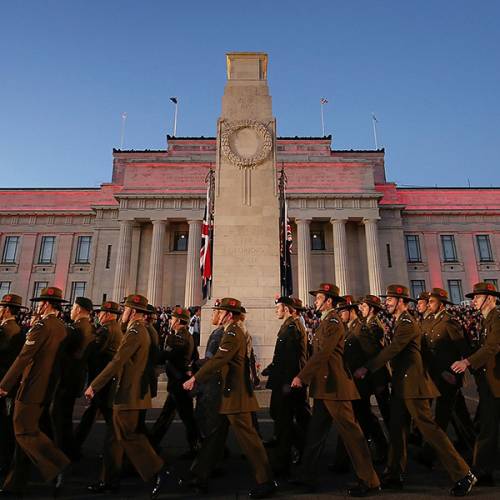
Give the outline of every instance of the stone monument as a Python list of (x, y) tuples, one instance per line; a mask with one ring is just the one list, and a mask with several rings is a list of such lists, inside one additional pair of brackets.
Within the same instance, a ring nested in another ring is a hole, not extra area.
[[(274, 300), (280, 289), (279, 212), (276, 167), (276, 123), (272, 113), (272, 106), (267, 83), (267, 54), (261, 53), (227, 53), (227, 81), (222, 101), (222, 113), (217, 125), (217, 157), (216, 164), (212, 301), (206, 305), (211, 306), (213, 299), (228, 296), (240, 299), (247, 310), (247, 326), (253, 338), (256, 353), (261, 364), (271, 359), (279, 323), (274, 314)], [(210, 332), (208, 311), (205, 311), (202, 323), (205, 336)]]

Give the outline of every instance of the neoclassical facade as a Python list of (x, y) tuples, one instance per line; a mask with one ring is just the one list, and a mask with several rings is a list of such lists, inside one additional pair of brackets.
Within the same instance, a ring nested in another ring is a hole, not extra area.
[[(193, 305), (202, 303), (199, 267), (201, 228), (206, 192), (205, 180), (209, 169), (216, 166), (216, 138), (169, 138), (167, 149), (155, 151), (113, 151), (112, 181), (97, 188), (52, 189), (0, 189), (0, 293), (16, 292), (26, 300), (37, 294), (44, 285), (55, 285), (63, 289), (67, 298), (85, 294), (98, 304), (107, 299), (120, 299), (131, 291), (145, 294), (154, 305)], [(498, 286), (500, 257), (500, 188), (401, 188), (386, 180), (383, 151), (332, 150), (331, 138), (295, 138), (277, 138), (277, 170), (284, 168), (287, 176), (288, 211), (293, 231), (293, 276), (295, 293), (305, 301), (310, 301), (307, 291), (322, 281), (336, 282), (345, 294), (379, 293), (391, 282), (409, 283), (414, 294), (433, 286), (446, 287), (456, 302), (461, 301), (474, 282), (492, 279)]]

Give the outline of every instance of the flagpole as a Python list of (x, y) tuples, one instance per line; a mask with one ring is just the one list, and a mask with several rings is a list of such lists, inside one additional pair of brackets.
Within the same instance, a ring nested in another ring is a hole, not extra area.
[(375, 145), (375, 149), (378, 150), (378, 146), (377, 131), (376, 124), (378, 121), (374, 113), (372, 113), (372, 120), (374, 139)]
[(320, 102), (321, 116), (322, 135), (322, 137), (325, 137), (325, 133), (324, 116), (323, 108), (324, 104), (322, 99)]
[(121, 116), (122, 120), (121, 129), (120, 150), (122, 150), (124, 145), (125, 127), (127, 117), (127, 113), (125, 112), (123, 112)]
[(176, 137), (177, 127), (178, 107), (178, 97), (174, 96), (172, 97), (170, 97), (170, 101), (175, 105), (174, 115), (173, 130), (173, 137)]

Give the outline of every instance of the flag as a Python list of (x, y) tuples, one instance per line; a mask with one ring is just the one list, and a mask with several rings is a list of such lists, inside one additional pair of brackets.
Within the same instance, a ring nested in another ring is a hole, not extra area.
[(328, 103), (328, 100), (325, 98), (321, 98), (320, 100), (320, 104), (322, 104), (323, 105)]
[(178, 104), (178, 102), (177, 97), (170, 97), (170, 99), (174, 104)]
[(210, 296), (210, 287), (212, 279), (212, 250), (213, 220), (212, 215), (213, 209), (212, 200), (213, 174), (210, 172), (207, 190), (206, 205), (203, 218), (201, 239), (200, 262), (200, 269), (202, 280), (202, 286), (203, 300)]
[(280, 202), (280, 267), (281, 289), (281, 294), (284, 296), (291, 296), (293, 293), (292, 268), (291, 263), (292, 237), (291, 227), (289, 222), (287, 205), (285, 193), (285, 189), (286, 177), (283, 169), (280, 175), (279, 189), (280, 188), (279, 198)]
[(378, 123), (378, 120), (374, 113), (372, 113), (372, 117), (374, 122)]

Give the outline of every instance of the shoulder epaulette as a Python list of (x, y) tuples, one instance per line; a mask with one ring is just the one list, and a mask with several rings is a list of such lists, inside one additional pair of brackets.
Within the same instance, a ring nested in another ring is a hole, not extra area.
[(335, 317), (331, 317), (330, 319), (329, 317), (329, 322), (332, 323), (338, 324), (339, 322), (339, 320)]
[(401, 322), (410, 323), (412, 323), (412, 320), (411, 319), (407, 317), (403, 317), (402, 319), (401, 317)]
[(139, 330), (135, 328), (130, 328), (127, 332), (127, 333), (134, 334), (138, 334), (139, 332)]
[(226, 332), (226, 334), (232, 336), (236, 336), (236, 332), (230, 330)]

